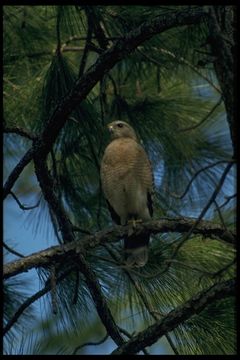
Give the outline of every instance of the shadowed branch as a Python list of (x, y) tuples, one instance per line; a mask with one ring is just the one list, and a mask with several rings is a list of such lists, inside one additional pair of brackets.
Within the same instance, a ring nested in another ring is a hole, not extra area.
[[(64, 245), (54, 246), (42, 251), (30, 255), (22, 259), (8, 263), (4, 267), (4, 278), (8, 278), (28, 270), (35, 267), (43, 267), (48, 265), (53, 261), (59, 261), (64, 257), (78, 256), (79, 251), (84, 254), (86, 250), (89, 250), (102, 244), (106, 244), (120, 241), (124, 236), (128, 234), (129, 226), (117, 226), (94, 233), (94, 235), (86, 235), (79, 241), (76, 240)], [(155, 220), (136, 225), (135, 231), (138, 235), (142, 233), (149, 234), (153, 234), (173, 232), (185, 233), (191, 229), (195, 223), (197, 219), (189, 218), (184, 218), (174, 219), (169, 218), (165, 219)], [(213, 238), (222, 240), (230, 244), (235, 244), (236, 239), (236, 235), (230, 230), (227, 231), (218, 224), (215, 224), (209, 221), (201, 220), (197, 226), (193, 230), (193, 234), (198, 234), (210, 239)]]
[(175, 328), (180, 324), (190, 318), (192, 315), (200, 313), (203, 310), (209, 305), (216, 301), (216, 300), (225, 298), (231, 296), (235, 296), (235, 281), (236, 280), (232, 279), (227, 281), (219, 283), (214, 285), (210, 288), (199, 293), (183, 304), (170, 312), (168, 314), (151, 326), (150, 326), (145, 330), (139, 333), (130, 340), (121, 346), (114, 350), (112, 354), (116, 355), (131, 354), (135, 354), (147, 346), (151, 346), (153, 344), (163, 336), (167, 333), (171, 331)]

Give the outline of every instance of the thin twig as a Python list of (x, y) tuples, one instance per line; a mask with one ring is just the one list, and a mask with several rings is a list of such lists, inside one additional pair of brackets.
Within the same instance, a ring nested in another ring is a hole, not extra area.
[[(178, 62), (186, 65), (190, 68), (207, 82), (219, 93), (221, 94), (221, 90), (207, 77), (198, 70), (200, 69), (198, 69), (188, 61), (182, 57), (178, 57), (173, 53), (168, 50), (162, 48), (158, 48), (154, 47), (154, 49), (168, 55), (169, 56), (173, 58)], [(141, 55), (150, 61), (158, 66), (162, 67), (162, 63), (157, 60), (151, 57), (147, 54), (144, 52), (138, 47), (137, 50)]]
[(113, 86), (114, 94), (114, 95), (117, 99), (118, 93), (117, 86), (115, 81), (113, 77), (112, 77), (110, 73), (107, 74), (107, 75), (111, 81)]
[[(22, 314), (28, 307), (47, 293), (51, 290), (51, 286), (50, 279), (48, 279), (44, 288), (39, 291), (32, 296), (27, 299), (19, 308), (14, 315), (9, 321), (3, 330), (3, 335), (5, 335), (17, 321)], [(72, 269), (72, 268), (66, 271), (62, 274), (56, 279), (56, 283), (57, 283), (63, 280), (67, 275), (71, 273)]]
[[(73, 35), (75, 36), (71, 36), (67, 41), (66, 39), (66, 42), (61, 46), (64, 47), (70, 43), (70, 42), (75, 41), (85, 41), (87, 40), (87, 36), (81, 36)], [(123, 37), (117, 36), (109, 36), (111, 37), (106, 36), (106, 39), (110, 41), (113, 41), (121, 39)], [(94, 35), (92, 35), (92, 39), (96, 39), (97, 37)]]
[(15, 255), (19, 257), (24, 258), (25, 256), (15, 250), (10, 247), (4, 242), (3, 243), (3, 247), (7, 249), (6, 250)]
[[(235, 257), (232, 261), (225, 266), (219, 270), (218, 271), (207, 274), (208, 275), (213, 278), (215, 278), (219, 277), (235, 263), (236, 263), (237, 259)], [(199, 284), (200, 284), (204, 276), (204, 274), (199, 277)]]
[(60, 245), (61, 244), (63, 243), (63, 242), (60, 236), (59, 235), (58, 227), (56, 219), (53, 212), (51, 208), (49, 206), (49, 211), (50, 217), (52, 224), (54, 233)]
[(72, 302), (73, 305), (76, 305), (77, 304), (78, 296), (79, 283), (80, 275), (79, 277), (79, 272), (80, 271), (76, 270), (76, 280), (75, 285), (74, 294)]
[(184, 192), (180, 195), (174, 193), (168, 192), (171, 196), (178, 199), (182, 199), (187, 193), (192, 183), (195, 179), (200, 173), (205, 171), (220, 164), (225, 163), (232, 163), (235, 161), (231, 159), (228, 160), (220, 160), (211, 164), (208, 165), (198, 170), (193, 176), (189, 182)]
[(37, 137), (38, 136), (28, 131), (17, 126), (13, 126), (15, 127), (4, 127), (3, 130), (4, 133), (12, 133), (17, 134), (21, 136), (25, 137), (31, 140), (35, 140)]
[(234, 194), (230, 196), (225, 196), (226, 200), (223, 204), (219, 205), (219, 209), (220, 209), (228, 204), (228, 202), (237, 196), (237, 193)]
[(197, 128), (201, 125), (213, 114), (217, 107), (221, 104), (222, 100), (222, 97), (220, 97), (220, 99), (218, 101), (209, 112), (201, 121), (196, 124), (195, 124), (192, 126), (185, 128), (177, 130), (180, 132), (184, 132), (196, 129)]
[(94, 34), (95, 32), (96, 39), (101, 49), (106, 50), (108, 46), (108, 42), (109, 43), (104, 31), (104, 25), (96, 14), (94, 7), (90, 6), (86, 6), (85, 9), (86, 14), (89, 20), (89, 24), (91, 28), (93, 28)]
[(216, 198), (216, 197), (221, 189), (222, 186), (227, 175), (233, 164), (234, 163), (229, 163), (226, 167), (214, 191), (208, 202), (203, 209), (200, 214), (198, 218), (194, 224), (188, 232), (177, 246), (173, 254), (173, 258), (174, 258), (179, 250), (183, 245), (186, 241), (200, 222)]
[(72, 354), (72, 355), (76, 355), (79, 350), (86, 346), (95, 346), (99, 345), (103, 343), (108, 339), (109, 335), (108, 333), (102, 338), (103, 339), (97, 342), (91, 342), (85, 343), (81, 345), (76, 347)]
[(218, 214), (220, 220), (223, 227), (226, 231), (228, 230), (224, 220), (223, 217), (222, 212), (221, 214), (221, 209), (220, 209), (218, 204), (215, 198), (214, 203), (214, 204), (216, 208), (216, 210)]
[(100, 218), (101, 218), (102, 202), (102, 193), (101, 188), (102, 190), (101, 183), (101, 179), (99, 175), (99, 188), (100, 190), (98, 196), (98, 206), (96, 216), (98, 228), (100, 231), (102, 227), (101, 228), (101, 223)]
[(89, 45), (91, 41), (92, 37), (93, 30), (91, 26), (90, 27), (90, 22), (88, 14), (86, 12), (87, 20), (87, 36), (84, 49), (83, 52), (79, 69), (79, 73), (78, 76), (79, 78), (83, 75), (86, 64), (89, 49)]
[(224, 267), (217, 271), (210, 276), (215, 277), (217, 277), (221, 275), (221, 274), (227, 270), (233, 265), (236, 263), (237, 259), (235, 257), (231, 262)]
[(53, 174), (56, 184), (58, 194), (58, 198), (60, 202), (61, 201), (61, 197), (60, 184), (57, 168), (57, 163), (54, 151), (55, 150), (51, 149), (50, 153), (52, 161), (52, 166)]
[(36, 205), (30, 206), (25, 206), (21, 204), (21, 203), (15, 194), (11, 191), (8, 193), (12, 195), (12, 196), (15, 200), (19, 206), (22, 210), (31, 210), (37, 208), (39, 206), (41, 198), (38, 201)]
[(33, 152), (33, 148), (30, 148), (25, 154), (19, 162), (15, 167), (9, 176), (7, 180), (4, 185), (3, 190), (3, 199), (5, 199), (11, 190), (16, 181), (23, 170), (30, 162), (32, 160), (34, 151)]
[(170, 263), (169, 262), (178, 264), (182, 266), (201, 273), (204, 275), (211, 276), (209, 277), (214, 277), (220, 274), (232, 265), (236, 260), (237, 259), (233, 260), (230, 264), (229, 263), (226, 267), (222, 268), (216, 272), (213, 272), (198, 268), (199, 267), (192, 266), (181, 261), (174, 259), (168, 259), (170, 260), (165, 260), (166, 263)]
[(57, 309), (56, 289), (56, 269), (55, 264), (53, 264), (51, 265), (50, 274), (50, 280), (51, 290), (50, 295), (51, 293), (52, 310), (53, 314), (57, 314), (58, 310)]
[[(183, 245), (189, 238), (203, 218), (206, 213), (216, 198), (223, 184), (227, 174), (234, 163), (230, 162), (226, 167), (214, 191), (212, 195), (207, 203), (201, 212), (199, 216), (192, 226), (188, 231), (185, 236), (183, 236), (182, 240), (177, 244), (175, 249), (172, 255), (171, 259), (175, 258), (178, 252)], [(167, 271), (168, 271), (171, 265), (170, 261), (166, 266), (164, 270), (162, 270), (161, 274), (163, 274)]]
[(60, 5), (57, 10), (57, 16), (56, 27), (57, 39), (57, 43), (56, 54), (59, 55), (60, 55), (61, 49), (61, 38), (60, 25), (62, 14), (62, 8)]
[[(165, 259), (164, 264), (167, 264), (167, 269), (169, 266), (169, 264), (175, 263), (181, 265), (186, 268), (196, 271), (200, 272), (205, 275), (212, 276), (215, 274), (215, 273), (204, 270), (197, 267), (193, 266), (190, 265), (175, 259), (171, 259), (173, 258), (166, 260)], [(165, 270), (161, 270), (149, 275), (144, 274), (137, 271), (133, 269), (131, 269), (131, 272), (137, 275), (138, 277), (150, 280), (150, 279), (159, 278), (160, 276), (161, 275), (166, 272), (166, 268), (163, 269)]]
[(77, 226), (72, 226), (72, 230), (75, 232), (80, 232), (84, 234), (92, 235), (93, 234), (89, 231), (85, 229), (81, 228)]
[[(91, 256), (98, 259), (114, 265), (117, 267), (122, 268), (122, 265), (121, 267), (120, 262), (116, 262), (116, 261), (110, 259), (103, 256), (92, 254), (91, 255)], [(102, 245), (106, 248), (107, 247), (106, 243), (105, 245)]]

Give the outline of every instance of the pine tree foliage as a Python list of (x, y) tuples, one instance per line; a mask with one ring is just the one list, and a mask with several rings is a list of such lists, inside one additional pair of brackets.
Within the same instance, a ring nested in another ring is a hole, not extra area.
[[(196, 218), (200, 216), (231, 231), (235, 232), (235, 170), (233, 164), (210, 207), (206, 207), (232, 157), (233, 150), (227, 113), (221, 88), (215, 71), (207, 17), (203, 16), (199, 22), (169, 28), (143, 42), (102, 76), (86, 97), (73, 108), (47, 156), (47, 167), (56, 184), (57, 198), (72, 224), (81, 230), (75, 233), (75, 238), (81, 240), (87, 234), (111, 227), (112, 223), (102, 192), (99, 175), (100, 163), (108, 138), (105, 124), (116, 119), (128, 121), (135, 129), (152, 162), (155, 180), (154, 219), (187, 217)], [(3, 79), (4, 129), (23, 129), (35, 138), (40, 135), (49, 120), (62, 105), (78, 81), (96, 62), (103, 52), (147, 21), (176, 15), (181, 11), (190, 12), (205, 6), (74, 6), (4, 6), (3, 11), (3, 50), (4, 72)], [(121, 242), (103, 245), (88, 250), (84, 256), (99, 282), (101, 289), (117, 325), (125, 330), (123, 337), (126, 342), (132, 333), (136, 334), (173, 310), (201, 291), (206, 290), (220, 281), (232, 279), (235, 275), (235, 248), (226, 242), (192, 233), (175, 254), (176, 248), (187, 233), (175, 231), (152, 235), (148, 265), (130, 272), (121, 266)], [(4, 342), (4, 354), (56, 354), (91, 353), (92, 347), (77, 349), (80, 344), (100, 341), (107, 333), (99, 318), (85, 278), (77, 266), (77, 260), (66, 258), (65, 262), (48, 265), (38, 271), (36, 277), (40, 290), (53, 281), (57, 282), (35, 303), (42, 308), (40, 319), (33, 301), (7, 333)], [(172, 354), (234, 354), (236, 349), (235, 306), (233, 296), (217, 300), (166, 334)], [(28, 212), (27, 225), (36, 233), (45, 235), (52, 246), (64, 242), (57, 217), (42, 194), (31, 162), (25, 169), (14, 186), (13, 191), (19, 198), (28, 197), (35, 198), (39, 205)], [(15, 165), (31, 146), (31, 140), (15, 131), (4, 131), (4, 176), (6, 180)], [(26, 299), (24, 291), (28, 286), (22, 276), (6, 280), (4, 294), (4, 316), (7, 323)], [(107, 351), (104, 342), (93, 350)], [(14, 346), (12, 340), (14, 335), (18, 340)], [(157, 345), (164, 344), (161, 339)]]

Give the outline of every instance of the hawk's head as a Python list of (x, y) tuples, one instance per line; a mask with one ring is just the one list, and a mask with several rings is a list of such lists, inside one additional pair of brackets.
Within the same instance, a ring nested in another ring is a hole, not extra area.
[(111, 135), (111, 139), (124, 138), (131, 138), (137, 141), (137, 137), (134, 130), (133, 129), (129, 124), (123, 121), (118, 120), (113, 122), (112, 122), (109, 124), (107, 126)]

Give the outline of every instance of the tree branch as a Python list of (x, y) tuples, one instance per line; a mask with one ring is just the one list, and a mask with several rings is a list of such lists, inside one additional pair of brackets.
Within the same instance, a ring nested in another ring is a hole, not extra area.
[[(129, 226), (116, 226), (98, 232), (93, 235), (87, 235), (80, 240), (76, 240), (64, 245), (54, 246), (42, 251), (30, 255), (18, 260), (9, 263), (5, 265), (3, 274), (5, 279), (34, 268), (45, 267), (52, 262), (59, 262), (62, 258), (78, 256), (79, 252), (83, 253), (99, 245), (108, 244), (119, 241), (128, 233)], [(178, 219), (171, 219), (155, 220), (136, 225), (134, 232), (137, 234), (152, 234), (174, 232), (184, 233), (190, 230), (196, 222), (196, 219), (188, 218), (180, 218)], [(236, 240), (236, 235), (231, 230), (225, 231), (219, 224), (215, 224), (209, 221), (203, 220), (193, 229), (193, 233), (202, 235), (207, 238), (215, 238), (220, 239), (230, 244), (235, 244)]]
[[(126, 269), (123, 268), (123, 270), (127, 275), (129, 279), (133, 284), (137, 292), (145, 307), (154, 320), (159, 320), (159, 316), (153, 309), (152, 305), (150, 304), (146, 295), (142, 290), (141, 288), (141, 284), (137, 279), (136, 281), (131, 273), (131, 272)], [(175, 354), (178, 354), (178, 352), (172, 341), (170, 336), (168, 335), (170, 334), (166, 334), (166, 338)], [(106, 245), (106, 248), (114, 260), (118, 263), (120, 262), (120, 260), (112, 250), (111, 248)]]
[(32, 206), (25, 206), (21, 204), (21, 203), (15, 194), (11, 191), (8, 193), (11, 194), (13, 198), (14, 198), (18, 205), (19, 205), (20, 209), (25, 210), (31, 210), (38, 207), (40, 203), (40, 198), (37, 203), (38, 204), (36, 204)]
[(172, 193), (169, 192), (169, 194), (175, 198), (180, 199), (182, 199), (187, 193), (190, 188), (190, 187), (192, 183), (195, 179), (200, 173), (209, 169), (216, 166), (217, 165), (224, 163), (232, 163), (235, 161), (228, 159), (230, 160), (220, 160), (211, 164), (208, 165), (198, 170), (193, 176), (189, 182), (184, 192), (180, 195)]
[[(178, 62), (178, 63), (186, 65), (190, 68), (212, 86), (217, 92), (221, 94), (221, 90), (206, 76), (193, 65), (188, 61), (182, 57), (179, 57), (177, 56), (173, 53), (168, 50), (162, 48), (158, 48), (154, 47), (158, 52), (161, 52), (166, 55), (166, 54)], [(138, 52), (145, 58), (156, 65), (161, 67), (162, 66), (161, 62), (160, 62), (157, 60), (144, 53), (142, 50), (138, 49)]]
[(3, 241), (3, 247), (9, 252), (18, 257), (24, 258), (25, 256), (22, 254), (18, 252), (10, 247), (5, 243)]
[(173, 310), (153, 325), (148, 327), (147, 329), (139, 333), (130, 340), (112, 352), (112, 354), (116, 355), (131, 354), (135, 354), (144, 348), (153, 344), (163, 336), (167, 333), (171, 331), (183, 322), (187, 320), (192, 316), (199, 313), (203, 310), (209, 305), (216, 301), (216, 300), (225, 298), (231, 296), (235, 296), (235, 279), (230, 280), (213, 285), (212, 287), (199, 293), (195, 296), (182, 305)]
[(233, 198), (237, 196), (237, 193), (234, 194), (230, 196), (225, 196), (225, 200), (226, 198), (225, 202), (220, 205), (219, 208), (220, 209), (228, 204), (229, 201), (233, 199)]
[(100, 341), (96, 342), (88, 342), (83, 344), (76, 347), (73, 352), (72, 355), (76, 355), (79, 350), (86, 346), (95, 346), (99, 345), (103, 343), (108, 339), (109, 335), (108, 332)]
[(222, 101), (222, 97), (220, 97), (218, 101), (209, 112), (201, 121), (196, 124), (195, 124), (192, 126), (185, 128), (179, 129), (179, 132), (184, 132), (196, 129), (198, 127), (204, 123), (214, 112), (219, 105), (220, 105)]
[(19, 162), (15, 167), (9, 176), (7, 180), (4, 185), (3, 190), (3, 198), (4, 200), (11, 190), (19, 176), (23, 170), (29, 163), (32, 159), (33, 155), (33, 148), (30, 148)]
[(93, 301), (94, 302), (99, 316), (102, 322), (105, 327), (107, 332), (116, 344), (120, 345), (124, 343), (124, 339), (123, 339), (112, 315), (109, 309), (105, 298), (102, 293), (100, 285), (94, 273), (82, 255), (79, 254), (78, 262), (77, 263), (80, 270), (85, 276), (85, 280), (91, 294)]
[(214, 204), (216, 209), (215, 209), (217, 212), (223, 228), (226, 230), (227, 230), (227, 227), (224, 220), (223, 216), (221, 212), (221, 209), (220, 209), (218, 204), (216, 200), (214, 200)]
[[(82, 249), (74, 254), (73, 260), (75, 260), (75, 263), (84, 276), (87, 285), (91, 294), (93, 301), (94, 302), (99, 316), (108, 333), (116, 344), (120, 346), (123, 342), (123, 339), (120, 333), (108, 306), (104, 296), (101, 291), (101, 287), (95, 274), (86, 261), (83, 255)], [(65, 243), (74, 243), (75, 241), (72, 224), (70, 222), (61, 203), (58, 198), (56, 193), (54, 181), (48, 170), (45, 159), (44, 159), (38, 154), (34, 156), (35, 169), (38, 180), (44, 196), (50, 207), (57, 219), (58, 225), (61, 231), (63, 239)], [(63, 251), (64, 257), (66, 259), (65, 247), (62, 244), (59, 248)], [(45, 255), (45, 261), (47, 258)]]
[(13, 126), (15, 127), (4, 127), (3, 130), (4, 133), (12, 133), (17, 134), (21, 136), (25, 137), (31, 140), (34, 140), (38, 137), (36, 135), (28, 131), (17, 126)]
[(192, 227), (187, 233), (181, 241), (177, 246), (174, 253), (173, 258), (177, 252), (180, 248), (185, 242), (193, 232), (194, 230), (203, 218), (205, 214), (206, 214), (212, 203), (213, 203), (217, 196), (225, 180), (225, 179), (233, 164), (234, 163), (229, 163), (226, 167), (222, 174), (222, 175), (216, 187), (209, 200), (205, 206), (202, 210), (199, 216), (196, 221)]
[(237, 36), (236, 32), (237, 24), (236, 19), (234, 19), (234, 14), (236, 11), (233, 6), (220, 5), (216, 6), (206, 6), (206, 9), (209, 13), (208, 19), (209, 35), (209, 42), (212, 53), (216, 58), (213, 64), (214, 64), (215, 71), (221, 88), (227, 113), (227, 119), (229, 126), (233, 149), (233, 158), (237, 157), (237, 146), (238, 142), (237, 129), (237, 112), (235, 112), (237, 101), (237, 94), (233, 85), (236, 72), (236, 58), (237, 54), (236, 43)]
[[(49, 278), (46, 282), (45, 286), (39, 291), (30, 297), (26, 299), (22, 305), (19, 308), (14, 315), (9, 321), (3, 330), (3, 335), (5, 335), (17, 321), (24, 311), (31, 305), (51, 290), (51, 281)], [(56, 279), (56, 283), (60, 282), (61, 281), (66, 278), (66, 276), (72, 272), (72, 269), (68, 269)]]
[(80, 78), (83, 75), (87, 60), (88, 53), (89, 49), (89, 45), (91, 42), (93, 29), (92, 28), (90, 25), (90, 22), (88, 14), (86, 12), (87, 20), (87, 36), (84, 49), (83, 52), (80, 64), (78, 77)]

